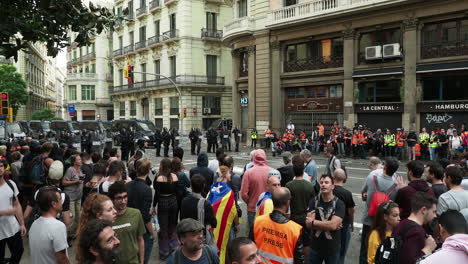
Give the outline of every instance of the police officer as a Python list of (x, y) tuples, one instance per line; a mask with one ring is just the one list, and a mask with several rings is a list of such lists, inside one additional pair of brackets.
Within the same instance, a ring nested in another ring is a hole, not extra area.
[(189, 139), (191, 143), (191, 155), (196, 155), (195, 152), (195, 148), (198, 141), (199, 136), (197, 132), (194, 128), (191, 128), (191, 130), (189, 134)]
[(130, 137), (130, 136), (126, 128), (122, 128), (122, 129), (120, 133), (121, 137), (121, 158), (123, 161), (127, 161), (129, 157), (131, 140)]
[(270, 126), (268, 126), (268, 127), (265, 131), (265, 148), (268, 149), (271, 147), (272, 135), (272, 131)]
[(386, 135), (384, 137), (384, 152), (385, 157), (394, 156), (395, 147), (396, 143), (396, 138), (394, 134), (392, 134), (390, 129), (387, 129)]
[(229, 145), (229, 151), (231, 151), (230, 140), (230, 133), (227, 128), (223, 128), (223, 129), (221, 133), (222, 138), (221, 140), (222, 146), (226, 151), (228, 148)]
[(161, 132), (159, 128), (156, 128), (155, 133), (155, 140), (156, 156), (159, 157), (160, 157), (161, 146), (162, 140), (162, 136)]
[(206, 135), (207, 139), (208, 147), (207, 152), (210, 153), (211, 153), (211, 149), (214, 153), (216, 151), (217, 147), (217, 139), (218, 135), (216, 131), (212, 128), (210, 128), (207, 133)]
[(258, 132), (257, 132), (256, 128), (253, 128), (251, 132), (251, 148), (256, 148), (257, 140), (258, 136)]
[(198, 137), (196, 144), (196, 152), (198, 156), (200, 153), (201, 147), (202, 137), (202, 133), (199, 128), (196, 128), (195, 130)]
[(172, 141), (171, 143), (173, 150), (179, 146), (180, 142), (180, 135), (177, 129), (178, 128), (174, 128), (172, 129), (171, 130), (171, 141)]
[(136, 146), (135, 145), (135, 132), (133, 127), (130, 127), (130, 133), (129, 131), (130, 141), (129, 147), (130, 153), (130, 157), (132, 157), (135, 153)]
[(169, 148), (171, 141), (171, 135), (168, 130), (167, 128), (163, 128), (162, 134), (162, 138), (164, 147), (164, 157), (169, 157), (168, 152), (169, 154)]
[(232, 134), (234, 134), (235, 146), (235, 152), (239, 152), (239, 145), (241, 138), (241, 132), (237, 126), (232, 130)]
[(419, 135), (419, 141), (421, 152), (421, 158), (424, 160), (429, 160), (429, 154), (428, 147), (430, 139), (430, 137), (428, 133), (427, 134), (426, 129), (424, 126), (421, 130), (421, 132)]

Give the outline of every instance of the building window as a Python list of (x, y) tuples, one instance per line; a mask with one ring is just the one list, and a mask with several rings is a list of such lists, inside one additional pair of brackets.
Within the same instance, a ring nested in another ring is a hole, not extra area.
[[(297, 0), (284, 0), (284, 6), (289, 6), (297, 4)], [(326, 3), (331, 6), (330, 7), (325, 7), (326, 4), (325, 3), (323, 3), (324, 7), (322, 8), (326, 9), (331, 8), (332, 4), (334, 8), (337, 5), (335, 4), (334, 6), (333, 2), (335, 1), (331, 0), (333, 1), (328, 1), (328, 3)]]
[(121, 69), (119, 69), (119, 77), (118, 75), (119, 79), (119, 85), (123, 85), (123, 70)]
[(456, 75), (454, 76), (450, 76), (427, 78), (422, 80), (423, 88), (423, 100), (426, 101), (449, 100), (468, 100), (468, 77), (461, 75)]
[(248, 1), (246, 0), (239, 0), (238, 3), (238, 16), (239, 18), (244, 17), (248, 16), (247, 15), (247, 13), (248, 9), (247, 11)]
[(134, 33), (135, 32), (131, 31), (129, 33), (129, 41), (130, 45), (133, 45), (134, 43)]
[(211, 32), (216, 31), (217, 27), (217, 14), (212, 12), (207, 12), (206, 15), (206, 26), (208, 31)]
[(178, 115), (179, 113), (179, 97), (170, 97), (170, 115)]
[(94, 64), (89, 65), (91, 66), (90, 69), (90, 73), (96, 73), (96, 65)]
[(129, 16), (133, 17), (134, 12), (133, 7), (133, 0), (130, 0), (128, 3), (128, 12)]
[(329, 68), (342, 67), (343, 63), (343, 42), (342, 38), (330, 39), (316, 40), (304, 43), (288, 45), (286, 48), (284, 69), (286, 72), (310, 70)]
[(141, 72), (143, 72), (143, 74), (141, 74), (142, 78), (142, 81), (145, 82), (146, 82), (146, 63), (144, 63), (140, 65), (141, 67)]
[(243, 77), (248, 76), (248, 53), (245, 51), (241, 51), (240, 54), (239, 77)]
[(424, 25), (422, 32), (421, 58), (433, 58), (455, 56), (468, 55), (468, 19), (464, 19), (462, 20), (448, 21), (437, 23)]
[(126, 112), (125, 109), (125, 102), (120, 102), (119, 107), (119, 115), (122, 117), (124, 117), (126, 113), (124, 112)]
[(359, 103), (368, 103), (391, 102), (400, 102), (401, 100), (400, 94), (401, 80), (382, 80), (384, 81), (364, 82), (359, 83)]
[(175, 129), (179, 130), (179, 119), (177, 118), (171, 118), (170, 121), (170, 129)]
[[(364, 33), (360, 34), (359, 45), (359, 63), (364, 64), (371, 62), (372, 61), (366, 61), (365, 55), (365, 51), (366, 47), (377, 46), (382, 46), (382, 45), (398, 43), (402, 46), (402, 33), (400, 29), (388, 29), (386, 30), (380, 30), (372, 32)], [(377, 63), (381, 63), (381, 60), (372, 60)]]
[(123, 37), (121, 36), (120, 35), (118, 39), (119, 41), (119, 49), (123, 49)]
[(162, 129), (163, 125), (163, 118), (155, 118), (155, 124), (156, 128)]
[(69, 99), (70, 100), (77, 100), (77, 89), (76, 85), (70, 85), (69, 87), (68, 85), (69, 97), (68, 95)]
[(139, 40), (140, 42), (144, 42), (146, 39), (146, 26), (143, 26), (139, 28)]
[(146, 7), (146, 1), (144, 0), (140, 0), (140, 8), (145, 7)]
[(95, 86), (93, 85), (82, 85), (81, 88), (81, 100), (95, 100)]
[(155, 111), (155, 115), (163, 115), (163, 99), (161, 98), (156, 98), (154, 99)]
[(169, 17), (170, 27), (170, 31), (173, 32), (176, 30), (176, 14), (174, 13), (172, 14), (170, 14)]
[(160, 20), (156, 20), (154, 23), (155, 32), (155, 36), (159, 36), (161, 35), (160, 32)]
[(154, 63), (155, 74), (158, 74), (155, 77), (156, 80), (159, 80), (160, 78), (159, 73), (160, 75), (160, 60), (155, 60)]
[(221, 113), (221, 97), (217, 96), (203, 96), (202, 102), (203, 108), (203, 114), (220, 115)]
[(211, 55), (207, 55), (206, 57), (207, 65), (206, 63), (207, 80), (209, 84), (211, 84), (216, 83), (217, 69), (217, 56)]
[(173, 79), (175, 79), (176, 75), (176, 56), (171, 56), (169, 57), (170, 65), (170, 77)]
[(135, 116), (137, 115), (136, 110), (136, 101), (130, 101), (130, 116)]

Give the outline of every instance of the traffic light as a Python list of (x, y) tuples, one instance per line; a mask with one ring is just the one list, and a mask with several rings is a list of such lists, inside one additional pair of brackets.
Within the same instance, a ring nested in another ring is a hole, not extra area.
[(6, 116), (10, 115), (9, 114), (9, 109), (8, 111), (9, 105), (9, 96), (7, 92), (3, 92), (2, 94), (1, 92), (1, 115)]
[(134, 76), (133, 73), (133, 67), (132, 65), (128, 65), (127, 67), (128, 77), (127, 75), (127, 80), (129, 84), (132, 83), (133, 83)]
[(184, 118), (187, 117), (187, 108), (183, 108), (183, 116)]

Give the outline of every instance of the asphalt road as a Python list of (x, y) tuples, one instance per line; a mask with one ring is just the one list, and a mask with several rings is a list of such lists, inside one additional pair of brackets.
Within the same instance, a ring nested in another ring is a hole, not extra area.
[[(360, 231), (362, 227), (361, 219), (363, 211), (364, 203), (361, 199), (360, 191), (364, 181), (369, 172), (368, 163), (366, 160), (362, 160), (342, 159), (346, 164), (348, 175), (348, 180), (344, 187), (352, 192), (356, 207), (354, 230), (351, 240), (346, 259), (346, 263), (353, 264), (358, 264), (360, 244)], [(241, 146), (241, 152), (237, 153), (233, 152), (228, 153), (234, 157), (236, 170), (241, 170), (250, 160), (249, 154), (252, 149)], [(193, 167), (196, 167), (196, 163), (197, 157), (190, 155), (190, 151), (188, 142), (182, 142), (181, 146), (185, 149), (185, 154), (183, 162), (187, 172)], [(277, 168), (284, 165), (280, 157), (273, 157), (268, 153), (268, 164), (270, 167)], [(326, 158), (322, 155), (315, 155), (314, 158), (319, 167), (318, 171), (319, 175), (324, 172), (325, 168)], [(153, 167), (158, 167), (162, 157), (156, 157), (154, 149), (149, 149), (147, 153), (153, 163)], [(240, 233), (239, 231), (238, 236), (247, 236), (247, 214), (244, 213)], [(30, 256), (26, 238), (24, 239), (25, 249), (24, 255), (21, 263), (30, 263)], [(156, 242), (152, 252), (151, 263), (165, 263), (158, 260), (157, 245)], [(398, 173), (406, 178), (406, 171), (403, 164), (401, 164)], [(241, 200), (240, 204), (242, 208), (243, 212), (246, 212), (246, 205)], [(69, 256), (74, 256), (74, 246), (69, 251)], [(214, 158), (214, 154), (210, 153), (209, 158), (210, 160)], [(202, 151), (206, 151), (206, 146), (202, 144)]]

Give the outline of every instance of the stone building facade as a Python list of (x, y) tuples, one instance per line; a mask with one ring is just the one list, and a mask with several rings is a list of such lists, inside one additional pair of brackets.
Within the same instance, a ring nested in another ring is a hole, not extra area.
[(356, 122), (374, 128), (396, 128), (417, 129), (421, 127), (446, 127), (453, 122), (459, 124), (468, 119), (468, 62), (468, 20), (466, 0), (436, 1), (404, 0), (321, 0), (315, 1), (241, 0), (234, 3), (234, 19), (225, 25), (223, 43), (232, 48), (233, 60), (233, 121), (246, 130), (255, 127), (260, 131), (270, 126), (275, 129), (284, 129), (290, 119), (298, 128), (310, 131), (318, 121), (330, 126), (335, 121), (352, 128)]
[[(144, 0), (138, 1), (120, 0), (115, 2), (114, 10), (119, 13), (128, 8), (127, 20), (116, 28), (113, 34), (113, 53), (114, 69), (113, 76), (114, 86), (110, 89), (114, 110), (114, 119), (143, 119), (153, 121), (157, 127), (177, 128), (186, 132), (192, 127), (208, 127), (215, 119), (232, 117), (231, 80), (232, 66), (230, 49), (222, 44), (221, 39), (223, 34), (222, 29), (226, 21), (232, 18), (231, 7), (226, 2), (217, 0), (191, 0), (187, 1), (171, 0)], [(124, 78), (123, 68), (129, 61), (134, 67), (134, 76), (132, 84)], [(180, 90), (180, 96), (173, 84), (166, 77), (171, 78)], [(181, 120), (178, 113), (186, 112), (186, 117)]]

